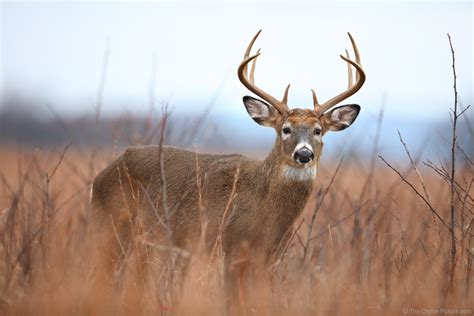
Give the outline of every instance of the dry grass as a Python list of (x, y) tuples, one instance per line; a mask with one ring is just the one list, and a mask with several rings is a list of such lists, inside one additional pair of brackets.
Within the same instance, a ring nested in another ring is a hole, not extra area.
[[(353, 154), (338, 164), (322, 164), (316, 188), (301, 218), (295, 225), (296, 231), (282, 259), (269, 270), (252, 278), (244, 278), (238, 300), (245, 315), (289, 315), (474, 314), (473, 260), (474, 256), (474, 165), (456, 140), (456, 121), (468, 108), (458, 112), (457, 98), (452, 111), (453, 125), (452, 160), (436, 164), (429, 161), (422, 164), (413, 159), (406, 146), (407, 162), (397, 166), (385, 159), (377, 160), (378, 150), (375, 144), (373, 153), (361, 157)], [(223, 280), (223, 255), (221, 251), (213, 252), (212, 261), (206, 253), (194, 253), (178, 299), (171, 300), (167, 297), (177, 285), (172, 281), (179, 278), (177, 271), (165, 271), (168, 278), (163, 278), (163, 270), (155, 268), (160, 259), (147, 251), (149, 273), (144, 273), (141, 262), (144, 252), (157, 247), (140, 228), (141, 217), (137, 216), (131, 248), (112, 284), (104, 277), (103, 247), (92, 229), (89, 192), (93, 177), (117, 155), (117, 150), (68, 146), (57, 150), (44, 150), (3, 146), (0, 150), (0, 314), (50, 315), (91, 314), (150, 314), (211, 315), (224, 313)], [(154, 142), (158, 136), (161, 144), (165, 124), (147, 124), (142, 135), (142, 143)], [(205, 200), (195, 205), (204, 214)], [(96, 121), (100, 120), (100, 89)], [(456, 159), (456, 149), (464, 155)], [(378, 143), (378, 131), (374, 143)]]
[[(313, 197), (297, 226), (298, 230), (283, 260), (264, 277), (252, 281), (248, 288), (251, 294), (242, 302), (249, 314), (397, 314), (403, 313), (403, 308), (473, 310), (474, 294), (472, 263), (474, 252), (474, 230), (472, 226), (474, 207), (472, 181), (474, 174), (473, 166), (468, 163), (459, 167), (459, 182), (465, 193), (456, 202), (456, 235), (458, 249), (453, 286), (449, 283), (450, 232), (400, 178), (381, 163), (375, 163), (373, 171), (351, 163), (349, 156), (335, 175), (336, 166), (323, 165)], [(89, 187), (94, 175), (114, 154), (104, 152), (68, 150), (19, 150), (15, 148), (3, 148), (1, 152), (1, 195), (0, 286), (1, 312), (39, 314), (165, 313), (203, 315), (223, 313), (222, 282), (222, 257), (208, 263), (207, 256), (195, 254), (179, 301), (168, 307), (158, 296), (160, 285), (154, 282), (159, 278), (144, 280), (138, 270), (134, 253), (130, 255), (120, 286), (109, 286), (102, 278), (96, 253), (94, 236), (90, 231)], [(422, 169), (424, 182), (432, 207), (439, 211), (439, 216), (448, 219), (450, 210), (450, 185), (426, 169)], [(407, 180), (418, 184), (418, 175), (408, 166), (403, 173)], [(147, 242), (137, 233), (134, 243), (139, 247)], [(309, 232), (312, 216), (316, 219)]]

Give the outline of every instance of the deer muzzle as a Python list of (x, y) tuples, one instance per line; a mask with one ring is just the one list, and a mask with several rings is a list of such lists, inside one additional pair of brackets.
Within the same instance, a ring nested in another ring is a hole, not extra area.
[(306, 164), (311, 162), (314, 158), (314, 154), (312, 149), (310, 145), (308, 144), (303, 144), (302, 146), (298, 145), (295, 149), (293, 154), (293, 158), (297, 163), (302, 164)]

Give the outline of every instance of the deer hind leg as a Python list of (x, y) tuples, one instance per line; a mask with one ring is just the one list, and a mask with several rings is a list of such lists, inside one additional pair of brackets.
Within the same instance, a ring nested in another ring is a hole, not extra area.
[(266, 299), (268, 299), (268, 288), (263, 285), (267, 284), (268, 271), (266, 263), (266, 256), (264, 252), (260, 247), (252, 246), (246, 240), (240, 244), (234, 256), (226, 257), (226, 273), (225, 278), (226, 308), (228, 313), (232, 315), (240, 315), (253, 314), (265, 306)]
[(112, 286), (117, 286), (120, 282), (127, 265), (128, 259), (131, 253), (132, 237), (132, 221), (122, 221), (119, 219), (115, 218), (110, 214), (108, 220), (104, 218), (94, 231), (94, 250), (96, 255), (97, 273), (100, 280)]
[(164, 265), (157, 283), (160, 288), (160, 298), (167, 311), (175, 311), (179, 305), (183, 292), (185, 279), (190, 263), (190, 258), (188, 254), (185, 250), (175, 249), (168, 252)]
[(249, 245), (247, 241), (243, 241), (239, 246), (235, 253), (229, 252), (225, 252), (228, 254), (225, 258), (225, 264), (224, 287), (226, 312), (230, 315), (246, 315), (247, 307), (247, 298), (246, 300), (249, 275), (250, 271)]
[(177, 308), (183, 287), (184, 280), (190, 261), (190, 253), (186, 250), (175, 245), (169, 242), (167, 238), (160, 234), (152, 237), (146, 245), (142, 258), (143, 270), (146, 277), (145, 283), (148, 296), (153, 299), (159, 312), (173, 312)]

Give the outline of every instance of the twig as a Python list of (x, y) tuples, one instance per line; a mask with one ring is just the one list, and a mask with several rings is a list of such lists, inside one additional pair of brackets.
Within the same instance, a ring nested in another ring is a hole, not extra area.
[(107, 76), (108, 68), (110, 53), (110, 41), (108, 38), (106, 41), (106, 46), (103, 57), (102, 71), (101, 72), (98, 90), (97, 89), (96, 111), (96, 124), (98, 125), (103, 104), (103, 99), (105, 87)]
[[(276, 263), (271, 266), (276, 266), (279, 262), (282, 257), (287, 251), (291, 244), (294, 238), (298, 233), (301, 227), (304, 222), (304, 218), (302, 218), (296, 229), (293, 229), (293, 226), (290, 226), (288, 230), (285, 233), (279, 243), (273, 256), (272, 261)], [(286, 238), (291, 232), (291, 234), (290, 238)], [(303, 247), (304, 249), (304, 245), (303, 243)]]
[[(170, 226), (170, 217), (168, 204), (167, 199), (167, 185), (166, 181), (164, 160), (163, 153), (163, 148), (165, 136), (165, 132), (166, 124), (168, 116), (167, 109), (167, 104), (164, 104), (162, 111), (162, 118), (160, 135), (159, 148), (160, 172), (161, 189), (162, 197), (162, 205), (165, 215), (166, 225)], [(172, 228), (168, 227), (169, 241), (172, 245), (171, 235), (172, 237), (171, 229)]]
[(227, 224), (228, 218), (227, 214), (230, 209), (231, 205), (234, 200), (236, 193), (237, 182), (238, 182), (240, 175), (240, 165), (238, 165), (234, 174), (234, 179), (232, 188), (223, 213), (219, 227), (218, 234), (216, 239), (210, 256), (209, 263), (212, 262), (213, 259), (218, 246), (222, 244), (222, 235)]
[[(368, 201), (365, 202), (349, 214), (346, 216), (340, 219), (334, 223), (330, 225), (331, 230), (332, 229), (338, 226), (350, 218), (366, 205)], [(328, 231), (327, 229), (323, 229), (323, 230), (314, 236), (309, 239), (311, 241), (320, 237), (328, 233)]]
[(197, 207), (198, 207), (201, 229), (199, 245), (198, 249), (203, 250), (205, 246), (205, 240), (207, 232), (208, 220), (205, 211), (203, 200), (203, 180), (201, 174), (201, 169), (199, 161), (199, 155), (196, 147), (195, 150), (195, 166), (196, 182), (196, 186), (198, 197)]
[(121, 241), (121, 240), (116, 229), (112, 215), (113, 214), (109, 214), (110, 219), (114, 234), (117, 241), (120, 247), (121, 251), (124, 256), (126, 256), (126, 253)]
[(454, 96), (454, 106), (453, 115), (452, 136), (451, 159), (451, 169), (450, 186), (451, 190), (450, 203), (450, 209), (451, 241), (451, 262), (450, 279), (451, 287), (454, 279), (454, 273), (456, 262), (456, 240), (454, 231), (455, 223), (455, 178), (456, 166), (455, 162), (456, 158), (456, 149), (457, 137), (456, 133), (458, 116), (458, 100), (457, 83), (457, 79), (455, 65), (455, 53), (452, 44), (450, 34), (447, 34), (450, 46), (452, 57), (453, 82)]
[(451, 231), (452, 228), (446, 222), (439, 214), (436, 210), (426, 198), (414, 187), (412, 183), (411, 183), (396, 169), (391, 165), (381, 156), (378, 157), (391, 169), (399, 176), (402, 181), (409, 185), (412, 190), (419, 196), (428, 207), (443, 224)]
[(315, 223), (316, 216), (324, 200), (340, 169), (343, 163), (344, 159), (344, 157), (343, 156), (340, 160), (338, 165), (332, 176), (330, 181), (324, 191), (315, 208), (311, 217), (307, 234), (306, 243), (304, 247), (305, 252), (304, 250), (303, 262), (305, 262), (307, 257), (307, 253), (306, 250), (308, 249), (311, 239), (310, 237), (312, 233), (314, 223)]
[(399, 139), (402, 144), (409, 159), (412, 167), (415, 172), (416, 173), (421, 184), (426, 197), (427, 201), (431, 203), (430, 200), (430, 198), (426, 187), (420, 172), (419, 171), (416, 166), (407, 147), (406, 143), (405, 143), (399, 130), (397, 130), (398, 136), (399, 134)]
[(57, 163), (51, 173), (48, 177), (48, 181), (51, 181), (55, 174), (57, 170), (61, 164), (65, 155), (67, 151), (72, 145), (71, 141), (70, 143), (66, 145)]
[(432, 266), (431, 258), (430, 258), (425, 246), (420, 238), (419, 240), (418, 238), (418, 241), (421, 245), (423, 251), (425, 255), (426, 256), (431, 270), (433, 271)]

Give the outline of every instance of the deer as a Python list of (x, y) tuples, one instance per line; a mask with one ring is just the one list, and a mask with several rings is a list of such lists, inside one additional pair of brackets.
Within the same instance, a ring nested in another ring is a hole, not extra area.
[(250, 96), (243, 96), (243, 103), (250, 117), (261, 126), (273, 128), (276, 133), (276, 139), (268, 156), (262, 160), (251, 159), (239, 154), (206, 154), (164, 145), (139, 146), (127, 148), (124, 153), (97, 175), (93, 183), (91, 200), (95, 224), (102, 232), (109, 231), (111, 237), (105, 247), (110, 250), (112, 261), (116, 262), (130, 242), (132, 222), (140, 211), (143, 215), (146, 230), (156, 239), (167, 240), (169, 248), (182, 250), (181, 254), (192, 254), (201, 240), (207, 252), (211, 252), (217, 239), (221, 240), (225, 271), (224, 281), (226, 297), (235, 296), (239, 275), (233, 267), (241, 257), (244, 248), (249, 258), (260, 257), (263, 266), (270, 266), (279, 260), (293, 231), (294, 224), (302, 212), (313, 190), (323, 147), (323, 137), (327, 132), (344, 130), (354, 122), (360, 112), (360, 105), (354, 104), (336, 105), (353, 95), (363, 86), (366, 76), (361, 64), (359, 51), (352, 35), (348, 34), (356, 58), (352, 60), (347, 50), (340, 57), (347, 63), (348, 85), (346, 90), (323, 103), (319, 103), (315, 90), (312, 89), (313, 108), (289, 108), (288, 103), (289, 84), (285, 89), (282, 100), (277, 99), (257, 86), (254, 79), (257, 59), (261, 53), (250, 54), (261, 30), (250, 41), (237, 71), (240, 82), (260, 99)]

